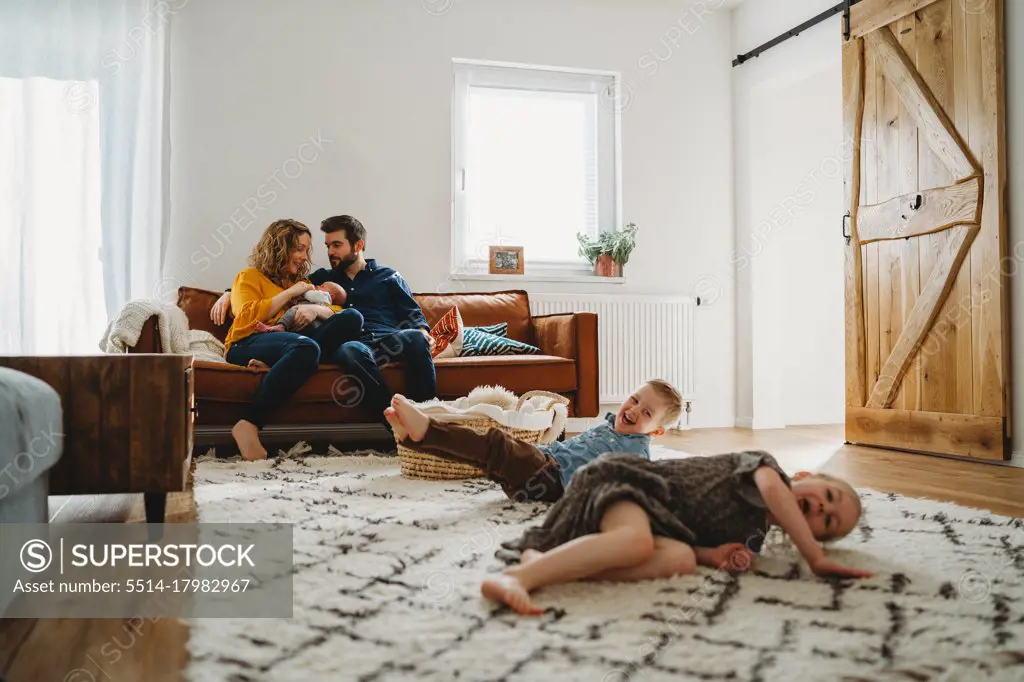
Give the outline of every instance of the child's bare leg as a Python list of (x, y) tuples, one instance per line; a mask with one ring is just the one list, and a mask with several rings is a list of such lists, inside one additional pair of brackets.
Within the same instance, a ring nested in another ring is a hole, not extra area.
[(541, 587), (586, 578), (611, 569), (635, 566), (646, 562), (654, 551), (654, 542), (647, 513), (638, 505), (628, 500), (613, 505), (603, 516), (599, 533), (584, 536), (546, 552), (530, 561), (508, 569), (501, 575), (484, 581), (481, 588), (484, 597), (507, 604), (519, 613), (530, 614), (541, 613), (528, 598), (529, 592)]
[(622, 582), (666, 578), (678, 575), (692, 574), (696, 571), (697, 561), (694, 549), (685, 543), (664, 537), (654, 537), (654, 553), (644, 563), (634, 566), (610, 569), (589, 577), (593, 580)]
[[(390, 411), (399, 420), (403, 434), (416, 442), (422, 441), (425, 436), (430, 423), (429, 416), (417, 408), (406, 398), (397, 393), (392, 400), (391, 407), (385, 413), (386, 417)], [(396, 427), (389, 416), (388, 417), (389, 422), (394, 429)]]

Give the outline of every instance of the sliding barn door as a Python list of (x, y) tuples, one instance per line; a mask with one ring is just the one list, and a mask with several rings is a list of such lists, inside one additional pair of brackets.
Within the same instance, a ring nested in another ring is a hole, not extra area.
[(848, 442), (975, 458), (1002, 459), (1008, 457), (1009, 373), (1009, 331), (1005, 279), (1023, 264), (1002, 259), (1007, 252), (1003, 0), (863, 0), (851, 9), (851, 38), (843, 47), (844, 126), (853, 149), (845, 180), (848, 211), (843, 227), (846, 240), (846, 433)]

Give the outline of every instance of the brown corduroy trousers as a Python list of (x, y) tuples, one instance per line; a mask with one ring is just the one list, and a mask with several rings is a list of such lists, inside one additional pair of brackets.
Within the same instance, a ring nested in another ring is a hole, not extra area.
[(423, 441), (415, 442), (407, 438), (402, 443), (409, 448), (455, 461), (476, 465), (485, 471), (488, 478), (498, 483), (509, 498), (515, 501), (538, 501), (553, 502), (559, 500), (564, 492), (560, 477), (558, 464), (554, 459), (531, 444), (518, 440), (493, 427), (481, 435), (468, 427), (432, 420)]

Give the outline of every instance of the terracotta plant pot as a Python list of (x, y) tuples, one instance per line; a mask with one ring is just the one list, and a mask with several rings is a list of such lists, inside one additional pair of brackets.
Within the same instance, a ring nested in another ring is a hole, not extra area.
[(622, 266), (615, 262), (609, 254), (600, 254), (595, 262), (595, 274), (604, 277), (622, 277)]

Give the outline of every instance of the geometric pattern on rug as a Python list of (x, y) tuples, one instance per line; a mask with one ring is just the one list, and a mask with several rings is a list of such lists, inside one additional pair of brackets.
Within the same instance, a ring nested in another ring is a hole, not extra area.
[(543, 518), (546, 504), (512, 504), (495, 485), (483, 480), (443, 482), (403, 479), (394, 456), (288, 458), (277, 462), (201, 461), (196, 470), (195, 498), (201, 522), (282, 522), (294, 524), (294, 613), (291, 619), (231, 619), (191, 620), (189, 679), (195, 682), (266, 680), (509, 680), (736, 680), (740, 681), (847, 680), (1024, 680), (1024, 522), (954, 505), (862, 490), (865, 513), (860, 528), (828, 549), (840, 562), (878, 572), (871, 580), (826, 581), (815, 578), (792, 549), (782, 542), (769, 544), (752, 572), (736, 577), (704, 567), (696, 575), (639, 583), (576, 583), (543, 589), (534, 594), (545, 615), (523, 618), (478, 597), (480, 580), (503, 567), (494, 550)]

